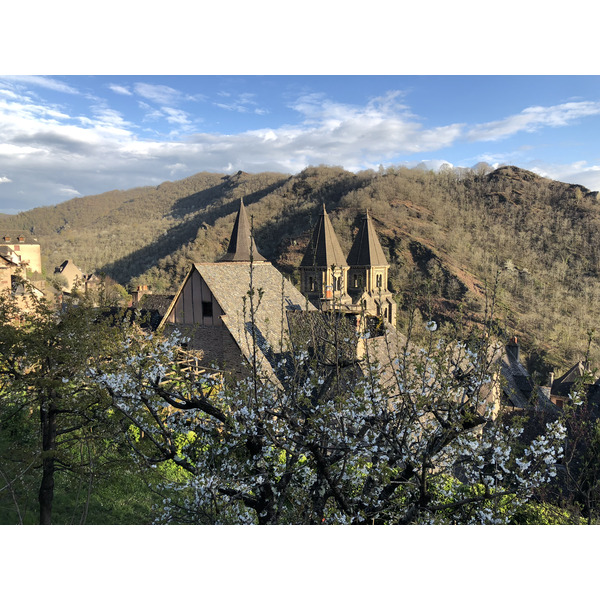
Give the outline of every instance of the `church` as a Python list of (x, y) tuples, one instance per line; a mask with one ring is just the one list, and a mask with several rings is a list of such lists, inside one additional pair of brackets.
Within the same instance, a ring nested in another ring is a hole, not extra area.
[(301, 287), (300, 291), (260, 254), (252, 237), (249, 219), (242, 199), (225, 256), (212, 263), (193, 263), (160, 324), (167, 329), (177, 329), (189, 339), (188, 348), (202, 352), (202, 363), (239, 376), (245, 376), (254, 356), (262, 371), (271, 379), (279, 381), (282, 360), (291, 352), (306, 349), (293, 347), (303, 337), (297, 335), (301, 321), (314, 323), (318, 314), (343, 314), (355, 332), (368, 327), (372, 336), (382, 332), (382, 327), (396, 325), (396, 306), (388, 289), (388, 275), (389, 267), (368, 212), (363, 219), (350, 253), (345, 257), (324, 205), (300, 266)]
[(358, 322), (361, 316), (394, 326), (396, 322), (397, 307), (388, 288), (388, 280), (389, 266), (378, 238), (371, 218), (367, 210), (348, 256), (344, 255), (324, 205), (323, 205), (309, 245), (300, 265), (302, 293), (320, 310), (340, 310), (356, 317)]

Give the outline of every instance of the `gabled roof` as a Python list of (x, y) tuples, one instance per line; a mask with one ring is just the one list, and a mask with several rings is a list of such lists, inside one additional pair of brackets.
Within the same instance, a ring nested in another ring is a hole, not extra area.
[(582, 378), (584, 374), (589, 373), (590, 372), (586, 365), (581, 361), (579, 361), (561, 377), (556, 379), (554, 383), (559, 385), (569, 383), (574, 383)]
[(10, 264), (14, 266), (21, 266), (21, 260), (18, 254), (15, 253), (12, 249), (4, 245), (0, 245), (0, 257)]
[(318, 267), (330, 267), (333, 265), (342, 267), (346, 267), (347, 263), (330, 220), (326, 212), (325, 205), (323, 205), (321, 214), (313, 232), (312, 238), (308, 246), (300, 266), (307, 267), (315, 266)]
[[(252, 286), (255, 291), (253, 302), (258, 361), (265, 373), (278, 379), (278, 362), (282, 354), (289, 350), (289, 332), (287, 317), (288, 311), (315, 310), (298, 290), (269, 262), (260, 262), (252, 265)], [(252, 327), (249, 292), (251, 288), (249, 263), (236, 262), (220, 262), (218, 263), (196, 263), (192, 266), (181, 287), (175, 296), (161, 323), (166, 323), (185, 287), (194, 271), (198, 272), (208, 287), (224, 313), (221, 318), (245, 358), (251, 362), (253, 353)]]
[(248, 262), (252, 259), (254, 261), (264, 261), (266, 260), (258, 251), (253, 238), (252, 238), (250, 225), (242, 198), (231, 236), (228, 248), (227, 253), (218, 260), (218, 262)]
[(347, 259), (348, 266), (389, 266), (378, 238), (367, 208), (366, 214), (363, 219), (358, 233), (355, 239)]

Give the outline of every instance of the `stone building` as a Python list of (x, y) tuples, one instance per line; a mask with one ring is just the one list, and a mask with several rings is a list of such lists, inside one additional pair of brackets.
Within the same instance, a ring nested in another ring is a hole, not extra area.
[(22, 270), (21, 260), (18, 254), (8, 246), (4, 245), (0, 245), (0, 292), (12, 290), (17, 276), (21, 274)]
[(386, 259), (368, 211), (363, 218), (357, 235), (347, 257), (344, 255), (324, 205), (310, 242), (300, 265), (302, 293), (320, 310), (340, 310), (357, 317), (357, 327), (362, 316), (394, 326), (396, 322), (397, 307), (388, 288), (389, 264)]
[(194, 263), (160, 323), (168, 329), (176, 329), (190, 338), (189, 347), (203, 352), (203, 362), (208, 366), (213, 365), (239, 376), (246, 375), (254, 356), (264, 373), (277, 382), (280, 359), (290, 350), (287, 313), (291, 311), (314, 310), (295, 287), (269, 262), (259, 252), (251, 236), (249, 222), (242, 200), (226, 254), (215, 263)]
[[(381, 335), (386, 327), (396, 325), (396, 306), (388, 289), (389, 267), (368, 212), (363, 219), (358, 234), (347, 258), (342, 250), (324, 205), (300, 265), (301, 291), (297, 290), (258, 250), (252, 237), (246, 209), (241, 201), (228, 248), (224, 256), (214, 263), (194, 263), (161, 321), (161, 326), (178, 329), (190, 338), (189, 347), (203, 352), (206, 365), (214, 364), (225, 370), (241, 375), (247, 372), (247, 365), (255, 354), (264, 371), (278, 378), (277, 364), (291, 349), (293, 341), (302, 338), (303, 321), (314, 323), (314, 319), (306, 321), (306, 311), (345, 315), (353, 332), (369, 329), (373, 335)], [(353, 351), (360, 357), (363, 353), (358, 346)]]
[(61, 291), (68, 293), (72, 291), (74, 287), (79, 287), (83, 288), (86, 277), (79, 267), (74, 264), (72, 260), (67, 259), (59, 266), (55, 268), (54, 273), (60, 275), (66, 279)]
[(4, 235), (0, 240), (0, 292), (10, 292), (16, 299), (22, 309), (27, 310), (31, 308), (31, 297), (41, 298), (46, 294), (38, 287), (39, 282), (34, 283), (28, 279), (31, 273), (41, 273), (41, 262), (40, 247), (37, 243), (25, 243), (25, 235), (17, 234), (16, 236), (10, 235)]
[(17, 254), (20, 258), (21, 263), (24, 267), (32, 272), (36, 272), (41, 274), (42, 270), (41, 259), (41, 252), (39, 243), (33, 238), (21, 232), (18, 233), (6, 232), (0, 240), (0, 245), (5, 246)]

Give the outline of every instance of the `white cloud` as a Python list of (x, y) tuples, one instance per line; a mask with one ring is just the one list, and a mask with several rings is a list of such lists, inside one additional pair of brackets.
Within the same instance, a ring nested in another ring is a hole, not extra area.
[(18, 84), (25, 84), (70, 94), (79, 94), (80, 92), (75, 88), (59, 80), (44, 76), (32, 76), (11, 75), (7, 76), (1, 76), (0, 79), (7, 81), (11, 81)]
[(168, 106), (175, 104), (182, 99), (182, 94), (177, 90), (168, 86), (143, 83), (136, 83), (134, 87), (136, 93), (147, 100), (154, 102), (161, 105)]
[[(193, 120), (190, 114), (178, 108), (162, 104), (158, 109), (141, 102), (147, 118), (164, 119), (180, 128), (180, 133), (173, 132), (173, 141), (155, 141), (138, 138), (139, 130), (119, 113), (103, 105), (93, 107), (93, 113), (86, 115), (70, 115), (38, 102), (0, 100), (0, 154), (5, 168), (10, 171), (16, 193), (24, 191), (32, 206), (62, 201), (66, 193), (72, 196), (98, 193), (117, 187), (122, 189), (167, 179), (175, 173), (185, 176), (201, 170), (228, 172), (239, 169), (256, 172), (263, 170), (297, 172), (310, 164), (339, 164), (358, 171), (373, 162), (377, 163), (414, 152), (435, 151), (452, 144), (461, 134), (462, 125), (453, 125), (429, 129), (409, 118), (406, 108), (398, 103), (398, 94), (390, 94), (361, 107), (332, 102), (320, 96), (304, 96), (293, 105), (301, 118), (300, 124), (248, 131), (228, 135), (192, 133)], [(174, 101), (180, 94), (169, 87), (136, 84), (136, 92), (154, 100)], [(252, 94), (242, 94), (231, 101), (234, 105), (256, 109), (257, 105)], [(188, 132), (188, 139), (181, 139), (182, 132)], [(62, 181), (55, 181), (59, 173)]]
[(166, 114), (166, 118), (169, 123), (179, 124), (182, 125), (186, 125), (190, 123), (189, 114), (182, 110), (168, 107), (164, 107), (162, 111)]
[(544, 127), (554, 127), (565, 126), (577, 119), (600, 114), (600, 102), (591, 102), (570, 102), (559, 105), (547, 107), (537, 106), (526, 108), (519, 114), (510, 116), (504, 119), (474, 126), (467, 133), (467, 140), (476, 142), (500, 140), (522, 131), (532, 132)]
[[(600, 113), (600, 102), (572, 102), (552, 107), (532, 107), (505, 119), (470, 127), (457, 123), (428, 128), (404, 103), (404, 93), (395, 90), (359, 106), (336, 102), (317, 94), (302, 95), (290, 105), (298, 117), (297, 123), (244, 131), (227, 135), (195, 133), (193, 127), (201, 119), (175, 105), (186, 98), (174, 88), (138, 83), (134, 88), (136, 93), (157, 106), (138, 100), (147, 120), (165, 120), (176, 128), (167, 140), (155, 141), (156, 132), (144, 133), (139, 126), (126, 120), (122, 114), (96, 99), (91, 113), (70, 115), (66, 109), (5, 90), (0, 96), (0, 156), (3, 171), (10, 174), (10, 186), (3, 186), (0, 204), (22, 196), (22, 211), (45, 203), (55, 203), (71, 197), (156, 183), (178, 176), (184, 177), (199, 171), (233, 172), (239, 169), (254, 172), (266, 170), (296, 173), (310, 164), (336, 164), (355, 171), (384, 164), (406, 163), (416, 153), (443, 156), (443, 151), (460, 141), (477, 141), (508, 136), (523, 130), (566, 125), (579, 118)], [(524, 168), (542, 169), (548, 176), (564, 181), (581, 183), (592, 189), (600, 189), (600, 166), (574, 163), (567, 165), (522, 164)], [(229, 110), (261, 111), (253, 95), (222, 96)], [(472, 161), (470, 167), (480, 159), (495, 165), (520, 152), (496, 152), (492, 150)], [(440, 159), (414, 160), (436, 170), (447, 161)], [(0, 183), (9, 183), (8, 177), (1, 177)]]
[(587, 161), (578, 161), (566, 164), (553, 164), (540, 161), (536, 161), (523, 166), (542, 176), (557, 180), (566, 183), (582, 185), (592, 191), (600, 191), (600, 165), (588, 164)]
[(81, 195), (76, 189), (69, 187), (63, 187), (58, 190), (60, 194), (70, 199), (71, 198), (81, 196)]
[(125, 95), (132, 96), (133, 94), (129, 89), (123, 86), (114, 84), (110, 84), (108, 87), (115, 93), (122, 95)]
[[(260, 107), (254, 99), (256, 94), (246, 93), (242, 93), (228, 102), (214, 103), (214, 105), (225, 110), (243, 113), (251, 113), (261, 115), (268, 114), (268, 110)], [(217, 95), (227, 98), (232, 98), (232, 94), (225, 92), (219, 92)]]

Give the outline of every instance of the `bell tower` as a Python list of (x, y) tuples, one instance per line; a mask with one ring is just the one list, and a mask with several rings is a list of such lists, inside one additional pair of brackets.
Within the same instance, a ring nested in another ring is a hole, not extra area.
[(354, 304), (360, 304), (365, 313), (370, 316), (379, 317), (383, 320), (395, 326), (397, 308), (391, 293), (388, 288), (389, 265), (377, 236), (371, 217), (367, 209), (347, 259), (349, 267), (348, 276), (348, 291), (352, 298)]
[(300, 266), (301, 282), (301, 291), (317, 307), (326, 310), (349, 303), (351, 300), (347, 292), (348, 278), (348, 265), (326, 210), (324, 203), (316, 225)]

